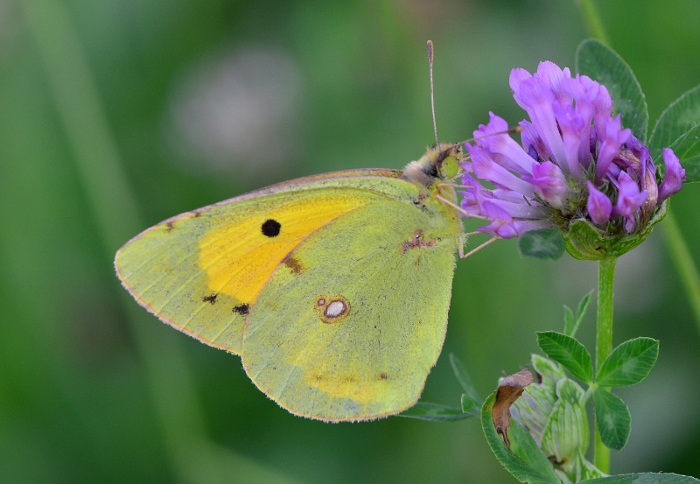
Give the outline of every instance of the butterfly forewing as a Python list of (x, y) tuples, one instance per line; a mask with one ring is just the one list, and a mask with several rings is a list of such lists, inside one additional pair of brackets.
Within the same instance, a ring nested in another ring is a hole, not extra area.
[[(286, 255), (306, 237), (331, 220), (385, 196), (371, 190), (353, 191), (338, 191), (337, 187), (362, 184), (374, 179), (393, 180), (399, 172), (388, 170), (352, 170), (308, 177), (264, 189), (171, 218), (141, 233), (119, 250), (114, 261), (117, 272), (125, 287), (140, 304), (165, 322), (207, 344), (239, 354), (241, 350), (243, 329), (248, 314), (257, 296), (273, 271)], [(285, 225), (278, 233), (274, 231), (275, 224)]]

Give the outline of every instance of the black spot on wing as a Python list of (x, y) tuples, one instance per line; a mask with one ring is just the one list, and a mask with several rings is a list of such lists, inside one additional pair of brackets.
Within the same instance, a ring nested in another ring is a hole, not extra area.
[(213, 305), (216, 303), (217, 298), (218, 294), (214, 293), (213, 294), (206, 296), (205, 295), (202, 299), (203, 302), (207, 302)]
[(268, 219), (262, 224), (261, 228), (262, 234), (268, 237), (275, 237), (280, 234), (281, 228), (281, 224), (277, 221), (273, 219)]
[(247, 315), (249, 312), (249, 305), (247, 304), (244, 304), (236, 306), (233, 308), (233, 312), (238, 314), (241, 315)]

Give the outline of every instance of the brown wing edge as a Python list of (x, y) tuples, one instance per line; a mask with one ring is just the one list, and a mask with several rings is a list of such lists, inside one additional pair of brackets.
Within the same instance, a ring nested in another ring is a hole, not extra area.
[[(380, 169), (361, 169), (357, 170), (347, 170), (303, 177), (284, 182), (279, 183), (262, 188), (231, 198), (173, 216), (158, 223), (146, 229), (129, 240), (117, 251), (117, 255), (121, 249), (150, 231), (162, 225), (177, 221), (192, 215), (205, 212), (214, 207), (225, 205), (276, 193), (282, 193), (286, 191), (292, 191), (293, 188), (310, 184), (314, 182), (330, 179), (337, 179), (350, 178), (360, 176), (367, 176), (391, 178), (398, 178), (402, 175), (402, 170)], [(291, 190), (279, 190), (284, 187)]]

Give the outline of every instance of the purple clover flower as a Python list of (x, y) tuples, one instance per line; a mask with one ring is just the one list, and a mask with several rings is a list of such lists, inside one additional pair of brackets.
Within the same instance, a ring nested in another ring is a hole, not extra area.
[(572, 221), (583, 220), (601, 233), (625, 237), (640, 233), (667, 198), (680, 190), (685, 173), (672, 149), (662, 150), (667, 173), (659, 186), (655, 166), (647, 148), (629, 130), (622, 127), (620, 116), (612, 117), (613, 100), (604, 86), (583, 75), (572, 77), (569, 68), (562, 69), (551, 62), (541, 62), (534, 76), (522, 68), (511, 71), (510, 84), (516, 102), (528, 113), (529, 119), (520, 123), (522, 145), (509, 136), (507, 122), (491, 112), (489, 124), (482, 125), (474, 133), (475, 142), (464, 144), (471, 159), (461, 163), (465, 171), (461, 180), (465, 188), (461, 205), (466, 215), (488, 220), (488, 224), (479, 228), (480, 232), (504, 238), (518, 237), (527, 231), (544, 228), (558, 228), (566, 234)]

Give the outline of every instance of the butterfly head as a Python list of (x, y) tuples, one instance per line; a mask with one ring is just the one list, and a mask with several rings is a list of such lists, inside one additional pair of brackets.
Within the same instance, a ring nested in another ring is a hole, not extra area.
[(462, 156), (462, 144), (449, 144), (441, 143), (438, 145), (428, 149), (424, 155), (418, 160), (410, 162), (404, 169), (402, 177), (407, 180), (423, 186), (429, 188), (433, 186), (435, 182), (452, 180), (458, 173), (460, 169), (459, 162)]

